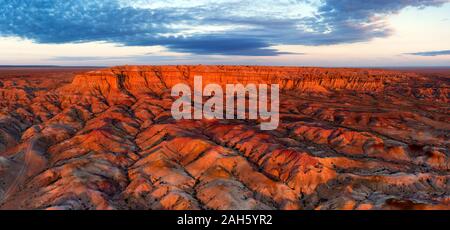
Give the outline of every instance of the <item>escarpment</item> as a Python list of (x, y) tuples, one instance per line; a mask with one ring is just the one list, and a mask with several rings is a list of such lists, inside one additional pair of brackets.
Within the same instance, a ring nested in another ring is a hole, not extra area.
[[(449, 75), (441, 76), (376, 69), (349, 69), (242, 66), (124, 66), (53, 77), (50, 73), (0, 77), (0, 209), (218, 209), (450, 209), (450, 155)], [(280, 84), (280, 127), (275, 131), (261, 131), (257, 121), (245, 120), (173, 120), (170, 110), (174, 99), (170, 95), (171, 87), (180, 83), (193, 84), (194, 76), (203, 76), (203, 84)]]
[(76, 76), (72, 84), (66, 90), (78, 92), (95, 91), (104, 94), (108, 94), (112, 92), (127, 91), (134, 94), (147, 93), (151, 92), (157, 94), (163, 93), (178, 83), (193, 84), (194, 76), (202, 76), (205, 84), (213, 83), (222, 85), (231, 84), (279, 84), (282, 90), (292, 90), (304, 92), (324, 92), (341, 90), (372, 91), (382, 91), (387, 82), (394, 82), (401, 77), (400, 73), (380, 70), (334, 69), (283, 67), (254, 67), (232, 66), (127, 66), (123, 67), (116, 67), (105, 70), (96, 71)]
[(370, 70), (358, 69), (328, 69), (318, 68), (243, 66), (123, 66), (81, 74), (76, 76), (72, 84), (67, 86), (63, 92), (69, 94), (93, 94), (104, 98), (108, 101), (125, 101), (140, 94), (151, 93), (155, 95), (161, 95), (168, 92), (176, 84), (183, 83), (193, 86), (194, 76), (202, 76), (204, 85), (213, 83), (223, 86), (227, 84), (279, 84), (282, 90), (298, 93), (328, 94), (341, 91), (351, 91), (363, 93), (380, 93), (391, 91), (404, 92), (405, 96), (412, 96), (419, 99), (437, 99), (443, 102), (447, 102), (449, 93), (448, 80), (445, 85), (441, 85), (437, 82), (430, 82), (425, 79), (421, 79), (418, 74), (375, 69)]

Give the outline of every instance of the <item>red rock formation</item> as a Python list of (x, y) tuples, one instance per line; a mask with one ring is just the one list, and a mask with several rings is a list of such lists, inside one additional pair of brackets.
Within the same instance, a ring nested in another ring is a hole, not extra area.
[[(450, 209), (449, 136), (450, 125), (448, 73), (442, 73), (438, 76), (421, 72), (415, 73), (384, 70), (233, 66), (126, 66), (99, 70), (72, 76), (73, 70), (64, 75), (46, 71), (23, 74), (15, 70), (0, 78), (0, 208), (9, 209)], [(174, 99), (170, 95), (171, 87), (179, 83), (192, 84), (195, 75), (202, 75), (204, 83), (232, 84), (262, 83), (281, 84), (281, 125), (275, 131), (261, 131), (256, 121), (223, 120), (174, 121), (169, 110)]]

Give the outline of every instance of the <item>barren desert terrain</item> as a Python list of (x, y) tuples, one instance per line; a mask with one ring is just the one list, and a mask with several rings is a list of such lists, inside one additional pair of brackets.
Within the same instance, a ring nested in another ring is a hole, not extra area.
[[(220, 66), (123, 66), (103, 69), (63, 68), (0, 68), (0, 209), (144, 209), (183, 210), (188, 209), (229, 210), (318, 209), (450, 209), (450, 106), (450, 70), (400, 70), (294, 67)], [(171, 87), (180, 82), (191, 84), (195, 75), (202, 75), (205, 83), (264, 83), (280, 85), (280, 127), (273, 131), (260, 131), (258, 121), (242, 120), (173, 120), (170, 110), (174, 99), (171, 95)]]

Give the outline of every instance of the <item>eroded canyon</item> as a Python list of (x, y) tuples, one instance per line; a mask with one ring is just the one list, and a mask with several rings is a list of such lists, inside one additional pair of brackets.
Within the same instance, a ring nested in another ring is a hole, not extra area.
[[(0, 75), (0, 209), (7, 209), (220, 209), (268, 209), (450, 209), (450, 171), (449, 155), (450, 122), (449, 97), (450, 70), (434, 74), (425, 72), (372, 69), (350, 69), (236, 66), (124, 66), (106, 69), (82, 70), (65, 70), (56, 74), (52, 71), (26, 74), (8, 72)], [(177, 83), (191, 84), (195, 75), (202, 75), (204, 83), (233, 84), (263, 83), (280, 85), (280, 127), (273, 131), (260, 131), (258, 121), (232, 120), (174, 121), (170, 112), (172, 101), (169, 89)]]

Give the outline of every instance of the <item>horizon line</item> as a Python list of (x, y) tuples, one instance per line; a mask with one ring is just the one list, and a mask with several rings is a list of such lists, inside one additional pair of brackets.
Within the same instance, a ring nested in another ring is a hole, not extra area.
[(373, 66), (329, 66), (323, 65), (325, 66), (316, 65), (318, 66), (304, 65), (262, 65), (258, 64), (254, 65), (244, 64), (134, 64), (112, 65), (39, 65), (32, 64), (28, 65), (0, 65), (0, 68), (108, 68), (120, 66), (176, 66), (180, 65), (189, 66), (257, 66), (280, 67), (306, 67), (329, 68), (387, 68), (385, 69), (395, 68), (450, 68), (450, 66), (435, 65), (426, 65), (420, 66), (422, 65), (400, 66), (383, 66), (379, 65)]

